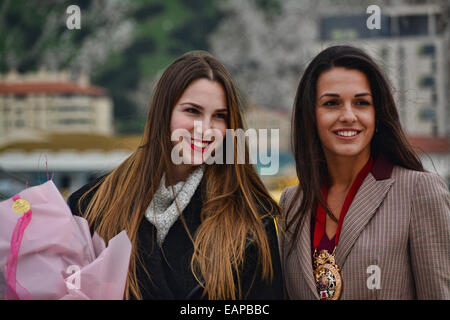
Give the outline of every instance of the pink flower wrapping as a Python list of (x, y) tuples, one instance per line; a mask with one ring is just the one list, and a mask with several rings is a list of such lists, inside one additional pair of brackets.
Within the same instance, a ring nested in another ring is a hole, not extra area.
[(0, 274), (0, 298), (45, 300), (62, 299), (123, 299), (131, 251), (131, 243), (125, 231), (123, 231), (110, 240), (107, 247), (104, 242), (96, 233), (91, 237), (88, 223), (84, 218), (73, 216), (68, 206), (51, 180), (44, 184), (26, 189), (14, 197), (0, 203)]

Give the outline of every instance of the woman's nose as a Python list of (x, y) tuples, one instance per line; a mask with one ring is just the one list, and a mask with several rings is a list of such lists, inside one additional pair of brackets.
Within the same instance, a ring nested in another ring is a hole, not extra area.
[(204, 132), (209, 129), (211, 128), (211, 121), (210, 117), (205, 117), (203, 121), (203, 132)]
[(339, 121), (344, 122), (354, 122), (358, 119), (357, 118), (352, 107), (351, 103), (349, 102), (350, 103), (345, 103), (340, 115), (339, 120)]
[(205, 118), (201, 121), (195, 121), (194, 124), (194, 131), (196, 135), (203, 136), (205, 132), (205, 131), (211, 128), (211, 122), (209, 119)]

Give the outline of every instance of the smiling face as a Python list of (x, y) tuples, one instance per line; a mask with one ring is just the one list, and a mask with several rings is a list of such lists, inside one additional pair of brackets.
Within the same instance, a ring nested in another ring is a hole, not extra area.
[[(171, 133), (178, 129), (182, 129), (186, 134), (183, 135), (182, 146), (183, 162), (195, 165), (202, 164), (211, 153), (218, 145), (226, 134), (228, 111), (224, 89), (220, 83), (205, 78), (201, 78), (194, 81), (188, 86), (174, 106), (171, 117), (170, 126)], [(178, 144), (177, 140), (174, 144)]]
[(370, 143), (374, 134), (375, 126), (375, 109), (373, 105), (372, 93), (370, 88), (370, 84), (365, 74), (357, 70), (340, 67), (336, 67), (323, 72), (319, 77), (317, 82), (315, 114), (318, 134), (321, 141), (324, 152), (328, 162), (332, 161), (338, 157), (355, 157), (368, 160), (370, 154)]

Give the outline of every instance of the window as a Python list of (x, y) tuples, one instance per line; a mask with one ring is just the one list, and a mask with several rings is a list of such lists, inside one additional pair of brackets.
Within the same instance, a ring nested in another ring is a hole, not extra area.
[(419, 81), (419, 86), (423, 88), (434, 88), (435, 86), (435, 78), (432, 76), (423, 76)]
[(397, 17), (398, 27), (398, 36), (426, 35), (428, 34), (428, 15), (410, 15), (408, 16), (403, 16)]
[(431, 120), (435, 118), (436, 113), (435, 109), (428, 107), (424, 107), (426, 108), (422, 108), (419, 112), (419, 118), (422, 120)]
[(423, 55), (427, 55), (434, 56), (435, 54), (436, 49), (434, 45), (432, 44), (427, 44), (429, 45), (425, 45), (421, 46), (420, 50), (420, 54)]
[(371, 30), (367, 28), (367, 18), (370, 16), (365, 14), (363, 15), (346, 15), (323, 17), (320, 22), (320, 34), (321, 40), (350, 40), (358, 38), (369, 38), (386, 37), (390, 36), (390, 18), (386, 16), (381, 15), (381, 29), (375, 29)]
[(20, 128), (21, 128), (25, 126), (25, 121), (23, 119), (19, 119), (15, 121), (15, 127)]
[(92, 122), (88, 119), (76, 118), (68, 118), (64, 119), (61, 119), (57, 122), (60, 124), (66, 125), (79, 124), (89, 124)]
[(61, 106), (57, 108), (57, 111), (62, 112), (75, 112), (79, 111), (84, 112), (88, 112), (90, 111), (90, 107), (86, 106)]

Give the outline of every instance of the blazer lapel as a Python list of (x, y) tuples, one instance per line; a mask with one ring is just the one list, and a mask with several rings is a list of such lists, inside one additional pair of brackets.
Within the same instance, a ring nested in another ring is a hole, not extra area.
[(298, 259), (300, 270), (305, 277), (307, 283), (309, 288), (315, 297), (319, 299), (314, 279), (313, 272), (311, 250), (311, 215), (307, 214), (304, 218), (300, 230), (299, 242), (297, 246), (295, 246), (295, 252), (294, 254)]
[(360, 234), (383, 201), (394, 180), (393, 178), (381, 180), (376, 180), (372, 173), (369, 173), (357, 193), (344, 219), (340, 238), (336, 250), (336, 263), (342, 268), (345, 262), (347, 256)]

